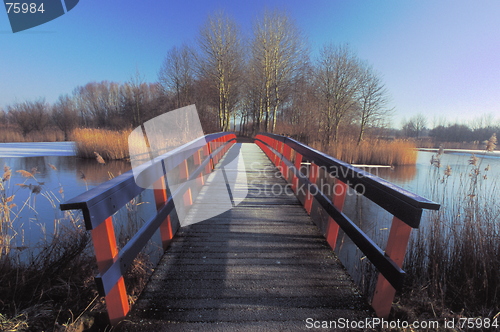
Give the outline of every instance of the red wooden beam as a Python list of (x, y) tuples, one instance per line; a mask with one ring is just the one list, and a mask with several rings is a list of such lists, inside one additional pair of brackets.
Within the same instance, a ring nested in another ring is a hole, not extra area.
[(317, 190), (320, 190), (315, 186), (312, 185), (316, 184), (316, 182), (318, 177), (319, 169), (319, 168), (315, 163), (311, 163), (309, 170), (310, 174), (309, 173), (309, 178), (310, 184), (307, 189), (306, 197), (304, 205), (306, 212), (310, 215), (312, 207), (313, 200), (313, 196), (311, 193), (311, 189), (314, 187), (316, 191)]
[[(410, 234), (412, 228), (408, 225), (396, 217), (393, 217), (392, 224), (385, 252), (400, 268), (402, 266), (406, 252)], [(372, 305), (378, 317), (388, 318), (396, 291), (392, 285), (380, 274), (379, 275), (372, 302)]]
[[(161, 209), (166, 203), (168, 198), (167, 193), (164, 176), (155, 181), (153, 185), (156, 207), (157, 211)], [(169, 214), (165, 220), (164, 220), (160, 226), (160, 233), (163, 249), (166, 250), (170, 242), (173, 237), (172, 227), (170, 218)]]
[[(91, 234), (99, 273), (103, 274), (114, 262), (118, 256), (118, 251), (112, 219), (112, 217), (108, 217), (99, 225), (91, 231)], [(125, 318), (130, 308), (128, 301), (128, 297), (126, 292), (124, 280), (122, 275), (117, 283), (108, 294), (105, 295), (106, 305), (110, 322), (114, 326), (121, 320)]]
[[(336, 179), (333, 187), (332, 200), (333, 205), (340, 211), (342, 211), (344, 204), (348, 188), (347, 184), (346, 184), (338, 179)], [(335, 249), (336, 244), (339, 230), (339, 226), (333, 218), (329, 217), (328, 220), (326, 236), (327, 241), (332, 249)]]

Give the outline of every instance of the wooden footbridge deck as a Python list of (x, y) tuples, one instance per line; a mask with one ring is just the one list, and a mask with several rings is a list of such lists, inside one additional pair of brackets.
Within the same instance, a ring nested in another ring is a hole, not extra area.
[[(164, 173), (175, 170), (186, 180), (197, 180), (198, 188), (193, 188), (193, 181), (171, 193), (163, 176), (153, 184), (158, 212), (119, 252), (116, 247), (111, 215), (132, 197), (143, 191), (130, 174), (63, 204), (62, 209), (81, 208), (85, 216), (87, 228), (91, 229), (100, 273), (96, 280), (106, 300), (110, 321), (122, 331), (273, 331), (306, 330), (306, 319), (322, 321), (342, 318), (357, 321), (376, 316), (387, 317), (396, 289), (401, 287), (404, 274), (401, 268), (411, 227), (417, 227), (423, 208), (438, 209), (439, 205), (318, 152), (291, 139), (269, 134), (256, 136), (256, 143), (236, 143), (234, 134), (223, 133), (205, 137), (208, 143), (202, 148), (168, 156), (161, 160), (177, 158), (175, 163), (161, 162)], [(385, 253), (341, 212), (348, 186), (359, 191), (395, 216)], [(361, 295), (333, 251), (339, 229), (343, 230), (381, 272), (370, 308), (366, 297)], [(130, 311), (122, 275), (156, 229), (160, 229), (165, 253), (145, 289)], [(185, 220), (200, 219), (196, 214), (204, 213), (211, 215), (210, 208), (217, 205), (218, 196), (209, 188), (216, 188), (216, 171), (224, 169), (225, 185), (214, 190), (228, 190), (233, 207), (206, 220), (182, 227), (175, 216), (172, 196), (181, 196), (186, 212)], [(332, 177), (334, 191), (329, 193), (321, 179), (334, 172), (332, 166), (345, 170)], [(236, 202), (243, 190), (245, 199)], [(232, 186), (227, 183), (227, 178), (234, 179)], [(237, 163), (227, 164), (235, 158), (239, 158)]]
[[(366, 301), (356, 292), (356, 288), (320, 232), (296, 197), (285, 194), (286, 181), (276, 176), (270, 161), (257, 145), (243, 142), (241, 149), (248, 181), (251, 185), (246, 199), (231, 210), (205, 221), (181, 228), (162, 260), (138, 302), (134, 306), (131, 314), (121, 325), (124, 330), (135, 331), (151, 330), (188, 331), (248, 331), (250, 327), (260, 331), (296, 330), (305, 328), (305, 318), (325, 319), (330, 317), (363, 318), (370, 314)], [(259, 170), (252, 169), (252, 165), (262, 166)], [(240, 148), (238, 143), (232, 149)]]

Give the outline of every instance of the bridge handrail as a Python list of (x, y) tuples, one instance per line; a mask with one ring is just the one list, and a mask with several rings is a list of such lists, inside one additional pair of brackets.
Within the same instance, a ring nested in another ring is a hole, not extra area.
[[(137, 185), (132, 169), (130, 170), (65, 202), (60, 205), (62, 210), (67, 210), (78, 209), (82, 210), (87, 230), (92, 230), (105, 220), (105, 218), (116, 212), (133, 198), (146, 189)], [(224, 132), (207, 135), (194, 140), (174, 150), (157, 157), (148, 165), (150, 167), (143, 170), (141, 175), (148, 172), (148, 170), (156, 170), (159, 162), (164, 161), (167, 172), (178, 166), (185, 160), (193, 155), (195, 150), (191, 147), (203, 139), (207, 142), (212, 142), (228, 134)]]
[[(330, 217), (326, 227), (325, 236), (332, 249), (335, 249), (339, 226), (344, 231), (378, 270), (380, 274), (373, 298), (372, 305), (379, 316), (384, 317), (388, 316), (396, 290), (400, 290), (403, 285), (405, 273), (401, 268), (410, 234), (411, 229), (419, 226), (423, 209), (439, 210), (440, 205), (395, 185), (374, 175), (325, 154), (288, 137), (267, 133), (260, 133), (255, 137), (255, 141), (281, 171), (286, 179), (292, 182), (292, 187), (298, 195), (297, 187), (305, 185), (308, 191), (304, 199), (304, 206), (307, 212), (311, 213), (314, 198)], [(394, 216), (385, 252), (372, 240), (351, 220), (342, 211), (346, 193), (334, 193), (330, 199), (316, 183), (320, 167), (333, 176), (340, 185), (349, 186), (383, 208)], [(301, 165), (306, 161), (311, 162), (309, 177), (301, 173)], [(312, 186), (316, 189), (311, 191)]]
[[(390, 182), (345, 162), (344, 162), (288, 137), (267, 133), (258, 133), (261, 135), (266, 136), (283, 143), (289, 146), (308, 160), (313, 161), (316, 165), (326, 167), (335, 167), (335, 170), (341, 169), (341, 171), (336, 173), (343, 182), (350, 181), (351, 187), (356, 190), (356, 184), (363, 184), (369, 191), (363, 195), (367, 197), (390, 212), (394, 207), (391, 201), (395, 199), (398, 203), (402, 204), (406, 203), (412, 207), (422, 209), (438, 210), (441, 205), (398, 186)], [(408, 220), (408, 224), (414, 228), (418, 228), (419, 224)], [(380, 204), (376, 201), (381, 201)]]
[[(236, 140), (236, 135), (231, 132), (222, 132), (204, 136), (160, 156), (140, 166), (134, 177), (134, 170), (129, 171), (59, 205), (61, 210), (81, 209), (86, 227), (91, 233), (99, 274), (95, 278), (99, 293), (105, 297), (108, 314), (111, 324), (115, 325), (126, 316), (129, 310), (128, 298), (125, 288), (123, 276), (132, 262), (156, 231), (160, 229), (163, 247), (165, 251), (179, 226), (178, 222), (171, 221), (169, 214), (174, 210), (174, 197), (182, 196), (192, 201), (189, 181), (199, 178), (211, 172), (217, 163)], [(146, 177), (152, 180), (157, 212), (154, 216), (147, 220), (132, 238), (118, 252), (112, 218), (114, 214), (146, 189), (136, 184), (136, 178)], [(166, 181), (166, 173), (178, 167), (186, 182), (171, 194)], [(194, 170), (189, 170), (188, 159), (193, 159)]]

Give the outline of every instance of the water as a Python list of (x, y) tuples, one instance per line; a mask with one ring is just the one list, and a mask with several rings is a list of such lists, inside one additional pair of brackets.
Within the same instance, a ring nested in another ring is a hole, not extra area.
[[(435, 153), (422, 151), (419, 150), (416, 165), (408, 166), (400, 166), (393, 169), (383, 168), (376, 169), (375, 174), (404, 188), (427, 198), (432, 199), (432, 186), (429, 185), (436, 175), (437, 170), (442, 177), (445, 168), (449, 165), (452, 170), (452, 174), (449, 179), (449, 181), (459, 180), (460, 174), (468, 176), (468, 171), (470, 170), (469, 161), (471, 157), (471, 153), (446, 153), (441, 156), (441, 165), (440, 169), (431, 166), (430, 160)], [(500, 178), (500, 155), (476, 155), (479, 159), (478, 163), (483, 174), (487, 173), (489, 179), (494, 180)], [(484, 169), (490, 164), (490, 170), (485, 173)]]
[[(45, 239), (54, 234), (55, 226), (65, 214), (59, 210), (59, 204), (84, 192), (130, 169), (129, 163), (122, 161), (110, 161), (103, 165), (94, 160), (78, 158), (74, 156), (72, 141), (59, 143), (0, 143), (0, 175), (4, 174), (4, 166), (10, 167), (12, 171), (11, 179), (4, 183), (6, 197), (14, 195), (12, 211), (9, 216), (13, 222), (14, 239), (11, 244), (12, 248), (29, 247), (34, 245), (39, 241)], [(24, 177), (20, 170), (30, 172), (34, 177)]]
[[(367, 170), (376, 175), (431, 200), (441, 204), (442, 213), (456, 213), (464, 210), (471, 191), (471, 175), (473, 168), (477, 168), (480, 172), (478, 176), (477, 195), (488, 197), (490, 204), (498, 204), (498, 199), (500, 172), (500, 155), (494, 155), (478, 156), (477, 166), (469, 165), (471, 153), (446, 153), (440, 157), (441, 167), (434, 167), (430, 162), (434, 153), (430, 152), (419, 151), (416, 165), (395, 167), (394, 169), (386, 168), (372, 168)], [(392, 222), (392, 216), (381, 208), (367, 199), (356, 195), (352, 192), (347, 196), (343, 211), (372, 239), (384, 250)], [(336, 250), (341, 260), (353, 278), (367, 294), (371, 294), (373, 290), (373, 280), (366, 280), (367, 272), (372, 266), (346, 235), (340, 232)], [(424, 210), (421, 227), (430, 222), (431, 212)], [(445, 177), (444, 172), (448, 164), (451, 168), (451, 176)]]
[[(13, 227), (16, 233), (11, 246), (15, 248), (30, 247), (54, 233), (55, 226), (64, 215), (58, 208), (60, 203), (129, 170), (131, 165), (122, 161), (111, 161), (103, 165), (94, 160), (75, 158), (72, 143), (16, 143), (0, 144), (0, 175), (3, 175), (3, 166), (9, 166), (12, 170), (12, 178), (5, 184), (7, 197), (15, 194), (13, 212), (11, 218), (15, 219)], [(400, 166), (393, 169), (385, 168), (373, 168), (369, 171), (406, 189), (442, 204), (442, 209), (447, 210), (463, 201), (464, 186), (468, 182), (471, 169), (469, 165), (470, 153), (444, 154), (441, 158), (441, 167), (437, 168), (429, 163), (434, 153), (419, 151), (417, 165), (407, 166)], [(361, 227), (363, 231), (384, 250), (392, 220), (392, 216), (365, 198), (357, 196), (351, 191), (346, 200), (344, 212)], [(368, 284), (365, 271), (370, 265), (360, 252), (344, 234), (340, 232), (336, 251), (353, 278), (361, 285)], [(140, 221), (138, 225), (132, 225), (135, 230), (154, 212), (153, 196), (147, 192), (137, 200), (135, 208), (125, 208), (116, 216), (123, 221), (117, 226), (117, 232), (122, 228), (131, 228), (129, 214)], [(500, 177), (500, 158), (496, 156), (480, 156), (478, 163), (481, 175), (487, 174), (488, 179), (481, 180), (484, 192), (497, 192), (496, 183)], [(448, 164), (452, 169), (451, 177), (443, 179), (443, 173)], [(34, 178), (23, 177), (19, 170), (24, 170), (32, 173)], [(33, 193), (34, 186), (40, 186), (40, 194)], [(422, 223), (428, 222), (428, 214), (424, 213)], [(489, 166), (489, 171), (483, 170)]]

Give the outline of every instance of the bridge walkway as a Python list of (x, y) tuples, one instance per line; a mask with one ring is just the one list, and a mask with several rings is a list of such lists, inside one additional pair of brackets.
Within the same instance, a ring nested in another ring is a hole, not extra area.
[(335, 320), (341, 318), (359, 320), (373, 315), (364, 298), (358, 292), (354, 284), (320, 232), (297, 199), (287, 188), (287, 182), (278, 175), (274, 166), (256, 144), (249, 143), (237, 143), (229, 151), (226, 158), (236, 149), (241, 149), (248, 188), (248, 195), (239, 205), (213, 218), (181, 228), (155, 270), (150, 281), (125, 320), (118, 325), (118, 331), (290, 331), (307, 330), (306, 319)]

